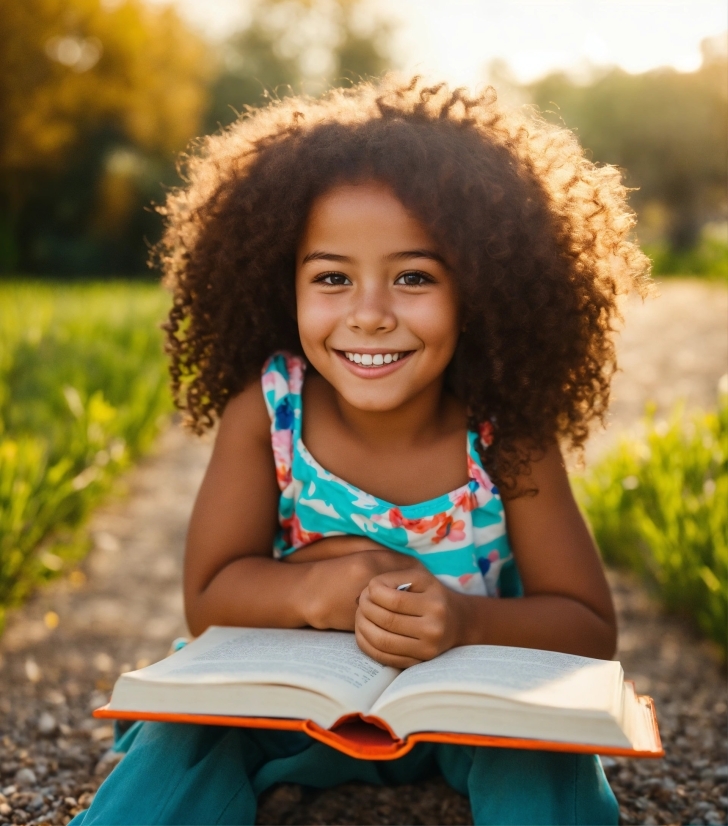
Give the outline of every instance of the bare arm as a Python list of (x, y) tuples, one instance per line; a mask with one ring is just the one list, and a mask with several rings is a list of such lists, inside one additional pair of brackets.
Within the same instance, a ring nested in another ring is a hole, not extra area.
[[(490, 626), (487, 635), (497, 639), (500, 644), (548, 649), (604, 658), (614, 656), (617, 636), (616, 620), (611, 595), (597, 549), (574, 499), (559, 448), (554, 444), (540, 461), (534, 462), (532, 480), (539, 489), (538, 494), (504, 502), (510, 541), (524, 587), (524, 599), (489, 601), (481, 619)], [(475, 616), (467, 620), (464, 638), (483, 637), (484, 627)], [(465, 608), (465, 614), (471, 613), (473, 608)]]
[(187, 537), (184, 574), (184, 594), (187, 622), (192, 633), (198, 635), (210, 625), (261, 627), (313, 627), (353, 630), (357, 597), (372, 577), (384, 572), (416, 566), (415, 562), (364, 540), (347, 537), (326, 539), (302, 551), (294, 566), (271, 558), (276, 529), (279, 494), (270, 437), (270, 422), (259, 383), (255, 383), (229, 402), (223, 413), (212, 456), (194, 506)]
[(420, 574), (407, 594), (392, 590), (395, 578), (385, 574), (374, 579), (361, 597), (356, 629), (361, 647), (377, 659), (400, 668), (431, 657), (459, 644), (494, 644), (547, 649), (609, 659), (616, 649), (616, 622), (611, 596), (598, 553), (573, 497), (559, 449), (554, 445), (533, 466), (529, 480), (540, 489), (537, 495), (504, 502), (509, 536), (524, 588), (523, 599), (496, 599), (463, 595), (449, 590), (428, 574)]

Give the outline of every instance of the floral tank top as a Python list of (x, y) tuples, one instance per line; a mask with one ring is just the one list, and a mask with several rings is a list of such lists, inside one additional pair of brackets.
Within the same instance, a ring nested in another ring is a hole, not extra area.
[(382, 500), (357, 488), (324, 469), (309, 452), (302, 441), (302, 388), (306, 364), (301, 357), (278, 351), (267, 361), (262, 372), (263, 393), (271, 421), (272, 446), (281, 495), (279, 501), (279, 530), (274, 543), (274, 557), (280, 558), (323, 538), (344, 535), (367, 537), (392, 550), (415, 557), (446, 586), (466, 594), (494, 596), (519, 596), (522, 591), (507, 537), (504, 511), (500, 495), (484, 469), (476, 449), (478, 434), (468, 431), (467, 448), (469, 482), (458, 489), (422, 503), (398, 506)]

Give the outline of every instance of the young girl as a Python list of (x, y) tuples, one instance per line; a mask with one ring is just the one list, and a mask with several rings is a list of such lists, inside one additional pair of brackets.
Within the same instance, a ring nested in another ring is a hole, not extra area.
[[(334, 93), (319, 101), (290, 97), (207, 139), (188, 163), (188, 184), (169, 198), (160, 259), (175, 300), (166, 326), (175, 398), (197, 433), (220, 421), (215, 448), (192, 515), (185, 562), (185, 605), (190, 630), (195, 636), (211, 625), (336, 629), (354, 632), (360, 648), (378, 662), (404, 669), (458, 645), (489, 644), (535, 647), (609, 659), (615, 651), (616, 627), (610, 595), (595, 546), (572, 497), (560, 447), (581, 448), (592, 420), (603, 417), (615, 362), (610, 336), (619, 292), (646, 286), (648, 262), (628, 236), (633, 221), (617, 171), (589, 163), (572, 135), (524, 113), (500, 110), (491, 89), (479, 95), (391, 79)], [(475, 823), (617, 823), (618, 809), (596, 756), (427, 744), (392, 762), (354, 760), (296, 733), (139, 722), (116, 745), (126, 756), (75, 823), (253, 823), (259, 792), (284, 780), (322, 788), (354, 779), (378, 783), (410, 782), (437, 771), (470, 799)]]

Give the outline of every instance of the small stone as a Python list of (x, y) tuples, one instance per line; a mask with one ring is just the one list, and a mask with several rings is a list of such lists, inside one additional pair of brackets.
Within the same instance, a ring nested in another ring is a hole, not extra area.
[(17, 789), (18, 788), (14, 785), (8, 785), (2, 789), (3, 794), (7, 797), (11, 796), (12, 794), (16, 793)]
[(617, 763), (615, 759), (611, 757), (607, 756), (600, 756), (600, 760), (602, 765), (605, 769), (607, 768), (611, 768), (617, 765)]
[(65, 704), (66, 700), (64, 694), (56, 689), (49, 689), (46, 695), (47, 701), (55, 705), (60, 705)]
[(16, 773), (14, 778), (16, 783), (21, 786), (34, 786), (37, 782), (37, 778), (35, 772), (29, 768), (21, 768)]
[(31, 799), (30, 801), (25, 804), (27, 808), (34, 811), (42, 807), (44, 803), (43, 795), (36, 793)]
[(704, 816), (707, 823), (712, 825), (715, 824), (721, 824), (725, 823), (725, 819), (714, 809), (706, 812)]
[(25, 660), (25, 671), (27, 679), (32, 683), (36, 683), (40, 681), (42, 677), (42, 672), (40, 668), (33, 658), (30, 657)]
[(39, 733), (46, 736), (51, 734), (57, 729), (57, 722), (54, 716), (48, 712), (43, 712), (38, 721), (37, 726)]
[(63, 801), (66, 806), (73, 808), (75, 808), (78, 804), (77, 800), (73, 797), (69, 796), (66, 796)]
[(728, 765), (718, 767), (713, 774), (715, 778), (720, 779), (728, 778)]
[(100, 741), (113, 738), (114, 730), (112, 726), (108, 725), (94, 728), (91, 732), (91, 736), (94, 741)]
[(108, 701), (108, 694), (104, 692), (99, 691), (95, 690), (91, 695), (89, 699), (88, 706), (89, 711), (93, 711), (101, 706), (105, 705)]
[(0, 805), (0, 815), (5, 816), (9, 816), (13, 810), (7, 802), (2, 802)]
[(124, 755), (122, 752), (117, 752), (112, 749), (108, 749), (99, 760), (94, 770), (94, 774), (98, 776), (107, 776), (111, 771), (120, 761)]
[(80, 796), (78, 800), (78, 805), (85, 809), (89, 807), (93, 801), (95, 794), (87, 791)]

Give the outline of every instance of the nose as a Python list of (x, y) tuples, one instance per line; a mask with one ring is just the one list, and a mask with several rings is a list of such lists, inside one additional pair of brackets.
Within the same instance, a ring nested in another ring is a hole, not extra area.
[(392, 302), (392, 297), (385, 285), (373, 285), (353, 291), (352, 302), (346, 323), (350, 329), (365, 333), (370, 335), (378, 333), (390, 332), (396, 328), (397, 321)]

